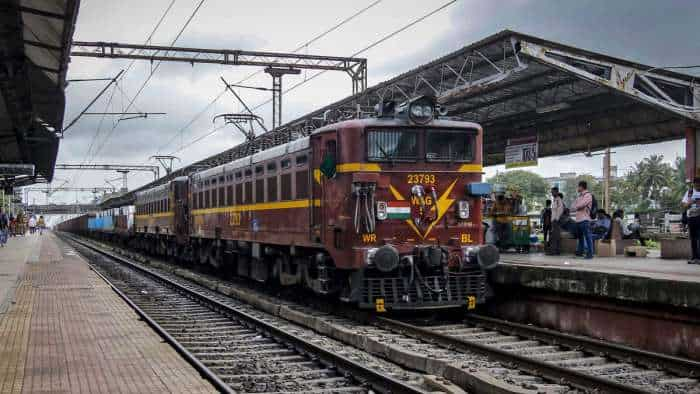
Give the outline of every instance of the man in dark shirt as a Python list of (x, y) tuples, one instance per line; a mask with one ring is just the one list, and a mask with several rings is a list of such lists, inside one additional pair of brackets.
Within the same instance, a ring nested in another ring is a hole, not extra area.
[(550, 237), (552, 226), (552, 211), (551, 207), (552, 201), (548, 199), (546, 201), (545, 208), (542, 210), (540, 220), (541, 218), (541, 223), (543, 234), (545, 247), (549, 246)]

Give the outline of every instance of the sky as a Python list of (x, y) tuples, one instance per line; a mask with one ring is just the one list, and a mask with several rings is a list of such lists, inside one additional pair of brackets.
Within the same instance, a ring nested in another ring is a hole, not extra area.
[[(508, 0), (493, 1), (459, 0), (447, 8), (363, 54), (368, 60), (368, 78), (370, 86), (507, 28), (551, 40), (655, 66), (700, 64), (700, 40), (696, 39), (700, 8), (696, 0), (655, 1), (637, 0), (598, 1)], [(161, 63), (129, 111), (163, 112), (167, 115), (116, 122), (116, 117), (84, 116), (66, 133), (59, 150), (58, 163), (158, 164), (150, 157), (156, 154), (175, 154), (180, 160), (175, 167), (191, 163), (236, 145), (243, 140), (231, 126), (224, 127), (211, 121), (216, 114), (243, 111), (231, 94), (223, 93), (222, 75), (230, 82), (237, 82), (258, 71), (256, 67)], [(363, 8), (375, 4), (353, 20), (312, 44), (300, 49), (301, 53), (347, 56), (448, 1), (381, 0), (335, 1), (256, 1), (206, 0), (175, 44), (183, 46), (289, 52)], [(171, 0), (82, 0), (74, 40), (144, 43)], [(290, 120), (351, 94), (351, 84), (348, 75), (328, 72), (283, 97), (283, 120)], [(122, 112), (156, 65), (139, 60), (131, 66), (117, 88), (112, 88), (96, 102), (91, 111)], [(612, 161), (623, 172), (641, 158), (653, 153), (662, 154), (670, 162), (684, 152), (682, 141), (616, 148)], [(602, 157), (585, 158), (579, 155), (540, 159), (540, 165), (529, 169), (544, 176), (555, 176), (560, 172), (601, 173)], [(176, 0), (151, 40), (153, 44), (169, 46), (201, 0)], [(130, 60), (74, 58), (69, 65), (68, 79), (110, 77), (129, 67)], [(62, 171), (58, 170), (53, 185), (66, 184), (77, 187), (106, 186), (106, 181), (121, 186), (118, 173)], [(74, 82), (67, 87), (66, 124), (103, 88), (105, 82)], [(251, 108), (268, 101), (270, 93), (253, 90), (238, 90)], [(88, 201), (92, 194), (58, 193), (51, 198), (53, 202)], [(153, 179), (149, 173), (131, 173), (128, 186), (131, 190)], [(268, 75), (260, 73), (243, 82), (248, 85), (270, 87), (271, 81)], [(296, 76), (285, 76), (284, 87), (312, 77), (313, 71)], [(267, 104), (256, 109), (267, 125), (271, 125), (271, 106)], [(504, 169), (498, 166), (486, 168), (487, 176)], [(30, 197), (41, 203), (44, 196)]]

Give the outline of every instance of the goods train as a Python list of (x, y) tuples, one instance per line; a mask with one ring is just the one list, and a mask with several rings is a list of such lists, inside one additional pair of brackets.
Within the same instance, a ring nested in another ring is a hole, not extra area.
[(124, 242), (143, 251), (181, 261), (212, 266), (225, 272), (284, 286), (300, 286), (378, 311), (461, 306), (472, 308), (485, 300), (487, 289), (486, 271), (499, 263), (498, 249), (483, 242), (482, 197), (490, 193), (490, 186), (482, 182), (482, 127), (475, 123), (451, 120), (441, 116), (433, 98), (421, 97), (399, 105), (388, 101), (378, 106), (376, 117), (347, 120), (324, 126), (303, 137), (185, 177), (180, 177), (136, 194), (135, 205), (101, 212), (94, 217), (73, 219), (58, 226), (59, 230), (81, 232)]

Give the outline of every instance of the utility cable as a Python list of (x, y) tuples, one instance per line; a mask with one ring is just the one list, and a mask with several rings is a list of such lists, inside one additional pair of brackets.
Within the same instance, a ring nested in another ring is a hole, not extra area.
[[(388, 34), (354, 53), (349, 57), (354, 57), (367, 51), (408, 29), (457, 2), (459, 0), (451, 0), (428, 13), (412, 21), (400, 28)], [(177, 151), (170, 153), (172, 154), (176, 153), (194, 144), (215, 133), (220, 128), (216, 128), (189, 142), (185, 145), (180, 147)], [(282, 93), (286, 93), (300, 86), (326, 72), (325, 70), (312, 75), (309, 79), (300, 82), (292, 86)], [(257, 109), (271, 102), (271, 99), (253, 107), (252, 110)]]
[[(146, 86), (153, 76), (157, 71), (162, 63), (162, 61), (158, 61), (152, 69), (148, 76), (136, 93), (131, 99), (126, 107), (125, 112), (128, 112), (136, 99), (144, 90)], [(206, 0), (201, 0), (190, 15), (185, 23), (171, 42), (169, 46), (173, 47), (176, 43), (199, 11)], [(102, 149), (120, 123), (118, 121), (109, 132), (100, 146), (96, 151), (95, 155), (99, 154)]]
[[(342, 20), (328, 29), (301, 44), (291, 52), (295, 53), (335, 31), (352, 20), (361, 15), (370, 9), (376, 6), (384, 0), (376, 0), (368, 5)], [(206, 105), (204, 109), (199, 112), (183, 127), (177, 132), (173, 136), (167, 143), (158, 148), (158, 152), (170, 145), (178, 136), (186, 130), (210, 108), (223, 97), (227, 89), (224, 89)], [(236, 84), (240, 84), (247, 81), (256, 76), (264, 72), (264, 70), (258, 70), (251, 73), (235, 83)], [(179, 150), (182, 150), (182, 144)]]

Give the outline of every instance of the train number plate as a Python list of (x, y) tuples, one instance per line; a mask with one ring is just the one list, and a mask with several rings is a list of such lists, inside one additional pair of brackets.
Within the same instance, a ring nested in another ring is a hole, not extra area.
[(430, 174), (426, 173), (427, 174), (408, 174), (407, 177), (407, 183), (410, 184), (435, 184), (436, 182), (436, 177), (434, 174)]
[(375, 308), (376, 312), (386, 312), (384, 299), (382, 298), (377, 298), (375, 301)]
[(475, 309), (476, 307), (476, 297), (474, 296), (467, 296), (467, 309), (470, 310)]

